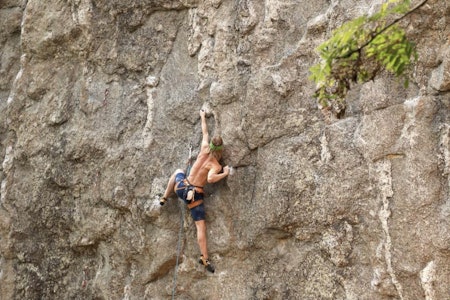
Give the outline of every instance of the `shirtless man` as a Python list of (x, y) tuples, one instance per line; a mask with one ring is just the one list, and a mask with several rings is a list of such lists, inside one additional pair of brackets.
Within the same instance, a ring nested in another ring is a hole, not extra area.
[(200, 152), (190, 171), (187, 179), (183, 170), (177, 169), (170, 178), (164, 194), (160, 202), (162, 206), (174, 191), (180, 199), (184, 200), (190, 210), (192, 218), (195, 222), (197, 230), (197, 239), (201, 254), (199, 263), (203, 264), (208, 271), (214, 273), (214, 267), (211, 263), (208, 256), (206, 234), (205, 211), (203, 202), (204, 196), (203, 186), (207, 183), (214, 183), (219, 181), (229, 175), (230, 169), (228, 166), (223, 167), (223, 171), (221, 174), (222, 166), (218, 163), (222, 156), (223, 146), (223, 142), (220, 136), (213, 137), (210, 142), (205, 116), (205, 110), (200, 111), (202, 134), (202, 139)]

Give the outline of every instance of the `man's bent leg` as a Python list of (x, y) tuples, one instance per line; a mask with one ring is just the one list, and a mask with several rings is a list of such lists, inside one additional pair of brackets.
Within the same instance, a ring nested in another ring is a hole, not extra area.
[(184, 173), (184, 171), (180, 169), (177, 169), (171, 176), (168, 182), (166, 189), (164, 193), (163, 198), (167, 198), (166, 199), (170, 197), (174, 191), (175, 182), (175, 178), (176, 174), (180, 173)]

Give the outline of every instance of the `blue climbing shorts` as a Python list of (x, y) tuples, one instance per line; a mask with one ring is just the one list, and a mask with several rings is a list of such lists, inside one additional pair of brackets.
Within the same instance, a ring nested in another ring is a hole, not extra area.
[(180, 199), (185, 200), (184, 197), (184, 188), (186, 187), (185, 184), (184, 179), (186, 179), (186, 175), (184, 173), (180, 172), (175, 175), (175, 191), (177, 195)]
[[(187, 192), (189, 187), (187, 186), (186, 185), (186, 176), (184, 173), (180, 172), (175, 175), (175, 191), (178, 197), (182, 200), (188, 205), (188, 201), (186, 200)], [(195, 222), (196, 221), (205, 220), (205, 210), (204, 205), (203, 203), (191, 209), (190, 210), (191, 216)], [(204, 194), (202, 193), (196, 192), (194, 197), (195, 201), (204, 199)]]
[(195, 222), (196, 221), (205, 220), (205, 210), (204, 205), (203, 203), (191, 209), (190, 210), (191, 216)]

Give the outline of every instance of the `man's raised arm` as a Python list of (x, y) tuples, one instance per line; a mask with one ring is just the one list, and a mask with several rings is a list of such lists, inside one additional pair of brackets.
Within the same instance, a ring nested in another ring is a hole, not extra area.
[(200, 112), (201, 121), (202, 135), (202, 143), (201, 148), (205, 147), (203, 146), (209, 147), (209, 135), (207, 126), (206, 121), (205, 113), (206, 115), (206, 113), (204, 109), (201, 109)]

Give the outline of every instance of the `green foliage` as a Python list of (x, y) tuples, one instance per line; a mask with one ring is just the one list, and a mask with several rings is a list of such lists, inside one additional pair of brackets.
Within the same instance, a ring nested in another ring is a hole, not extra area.
[(417, 56), (414, 45), (408, 40), (404, 32), (396, 23), (409, 12), (410, 0), (390, 0), (382, 4), (378, 12), (370, 16), (363, 16), (349, 21), (333, 32), (332, 36), (317, 48), (321, 61), (310, 68), (311, 78), (317, 85), (317, 90), (315, 96), (322, 107), (329, 107), (330, 105), (345, 106), (344, 101), (352, 83), (363, 83), (373, 79), (380, 70), (384, 69), (399, 77), (403, 76), (407, 85), (405, 72)]

